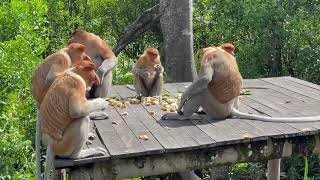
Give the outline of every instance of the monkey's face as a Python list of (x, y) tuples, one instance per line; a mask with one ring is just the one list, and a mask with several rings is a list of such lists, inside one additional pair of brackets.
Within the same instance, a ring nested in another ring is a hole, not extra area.
[(94, 83), (98, 85), (100, 84), (100, 80), (98, 76), (95, 71), (96, 67), (94, 63), (87, 61), (83, 61), (77, 64), (76, 64), (74, 72), (82, 77), (86, 84), (86, 89), (87, 91), (90, 90)]
[(147, 48), (145, 51), (145, 53), (147, 57), (149, 62), (147, 63), (152, 64), (160, 64), (161, 62), (160, 63), (160, 58), (159, 51), (155, 48)]

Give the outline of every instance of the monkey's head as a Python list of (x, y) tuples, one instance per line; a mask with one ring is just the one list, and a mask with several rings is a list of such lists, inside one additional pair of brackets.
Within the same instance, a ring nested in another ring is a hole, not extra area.
[(92, 62), (91, 58), (85, 53), (86, 46), (83, 45), (79, 43), (72, 43), (67, 46), (67, 52), (70, 57), (72, 64), (75, 64), (81, 61), (88, 61)]
[(89, 61), (82, 61), (78, 63), (74, 66), (73, 72), (74, 72), (82, 77), (86, 84), (86, 89), (89, 90), (90, 90), (93, 84), (97, 84), (98, 85), (100, 84), (100, 80), (98, 76), (95, 71), (96, 69), (96, 68), (95, 64)]
[(213, 62), (214, 61), (216, 63), (222, 62), (227, 60), (234, 61), (235, 61), (234, 53), (235, 49), (234, 45), (233, 45), (229, 43), (224, 43), (226, 44), (223, 44), (219, 47), (212, 46), (201, 49), (201, 64), (205, 64), (209, 62)]
[(143, 56), (147, 57), (145, 58), (145, 62), (146, 60), (145, 64), (161, 64), (160, 59), (159, 51), (155, 48), (147, 48), (144, 52)]
[(77, 30), (72, 33), (70, 38), (68, 42), (68, 44), (77, 43), (85, 44), (84, 43), (84, 39), (85, 41), (86, 37), (89, 33), (81, 29), (79, 30)]

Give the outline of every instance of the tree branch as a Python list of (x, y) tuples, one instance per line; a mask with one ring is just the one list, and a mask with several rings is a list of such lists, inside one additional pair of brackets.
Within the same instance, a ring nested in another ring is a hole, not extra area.
[(160, 12), (160, 5), (158, 4), (145, 11), (130, 25), (129, 25), (121, 36), (116, 46), (113, 50), (113, 52), (117, 55), (124, 49), (125, 49), (127, 45), (140, 35), (150, 29), (152, 25), (154, 25), (155, 22), (159, 20), (163, 13), (163, 11)]

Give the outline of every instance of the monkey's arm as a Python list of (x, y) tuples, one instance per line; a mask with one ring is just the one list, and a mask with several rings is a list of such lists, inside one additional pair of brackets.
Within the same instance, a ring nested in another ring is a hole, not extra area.
[(64, 60), (59, 60), (61, 61), (56, 62), (56, 64), (54, 64), (51, 66), (49, 71), (45, 79), (45, 85), (48, 87), (52, 86), (51, 85), (54, 81), (57, 76), (63, 72), (68, 68), (68, 65), (67, 64), (62, 61)]
[(104, 99), (100, 98), (98, 98), (90, 100), (85, 100), (84, 98), (80, 98), (80, 97), (76, 95), (71, 95), (73, 96), (69, 97), (69, 113), (72, 118), (78, 118), (83, 117), (89, 115), (91, 112), (99, 110), (103, 110), (107, 108), (107, 103)]
[(199, 94), (208, 88), (208, 85), (212, 79), (214, 72), (213, 68), (211, 66), (207, 65), (206, 67), (205, 65), (203, 76), (202, 76), (191, 84), (183, 94), (181, 98), (181, 102), (180, 103), (177, 111), (181, 113), (181, 110), (184, 105), (191, 97)]
[(140, 68), (134, 67), (131, 71), (132, 73), (138, 76), (143, 77), (145, 77), (149, 74), (145, 73), (147, 72), (144, 68)]
[(96, 72), (98, 76), (100, 79), (101, 83), (102, 83), (106, 74), (108, 74), (108, 72), (112, 70), (118, 63), (118, 59), (116, 58), (112, 59), (107, 59), (103, 60), (103, 61), (100, 67), (99, 66)]
[(151, 90), (150, 91), (149, 97), (150, 96), (160, 96), (161, 94), (161, 92), (163, 88), (163, 76), (164, 68), (160, 65), (158, 66), (156, 66), (155, 69), (157, 73)]

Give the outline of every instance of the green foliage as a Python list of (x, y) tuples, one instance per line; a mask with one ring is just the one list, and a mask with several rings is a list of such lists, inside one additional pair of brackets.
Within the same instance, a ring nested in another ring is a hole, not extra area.
[(195, 46), (199, 48), (214, 44), (219, 45), (225, 42), (231, 42), (235, 44), (237, 48), (236, 55), (243, 77), (248, 78), (254, 78), (270, 76), (290, 75), (311, 81), (316, 83), (320, 83), (320, 76), (318, 75), (320, 71), (320, 34), (319, 13), (320, 5), (320, 1), (296, 1), (286, 0), (282, 1), (272, 0), (246, 1), (248, 0), (236, 1), (206, 0), (198, 0), (194, 2), (194, 22)]
[(0, 3), (0, 25), (1, 29), (0, 36), (0, 97), (0, 132), (2, 136), (0, 139), (0, 179), (20, 179), (34, 177), (34, 168), (35, 170), (33, 141), (35, 122), (35, 113), (33, 101), (30, 95), (29, 87), (31, 75), (34, 69), (41, 61), (41, 55), (46, 49), (48, 44), (47, 29), (45, 26), (46, 21), (45, 16), (47, 12), (47, 7), (45, 2), (37, 0), (28, 1), (13, 0)]
[(239, 163), (232, 166), (231, 169), (230, 177), (235, 180), (241, 180), (245, 179), (252, 180), (260, 180), (265, 179), (265, 174), (266, 164), (260, 163)]

